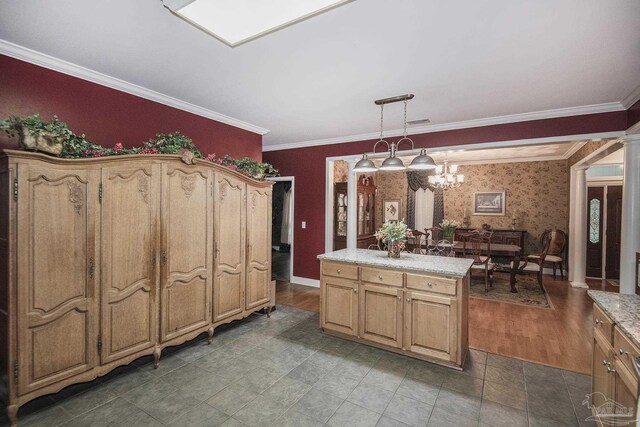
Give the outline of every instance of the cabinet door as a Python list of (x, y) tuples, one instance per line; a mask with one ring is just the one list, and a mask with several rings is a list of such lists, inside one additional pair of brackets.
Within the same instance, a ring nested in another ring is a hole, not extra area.
[(638, 391), (638, 380), (635, 376), (620, 359), (615, 358), (615, 370), (610, 373), (614, 375), (613, 380), (613, 394), (615, 417), (612, 417), (616, 426), (636, 426)]
[(249, 310), (269, 302), (271, 297), (269, 290), (271, 277), (271, 188), (262, 188), (247, 186), (247, 217), (246, 221), (247, 245), (247, 267), (245, 308)]
[(240, 180), (230, 175), (217, 172), (215, 176), (214, 195), (214, 219), (215, 223), (214, 236), (215, 247), (214, 256), (214, 268), (213, 321), (216, 322), (238, 314), (244, 312), (245, 276), (245, 233), (246, 229), (245, 214), (246, 193), (245, 184)]
[(178, 164), (164, 164), (162, 168), (162, 194), (161, 217), (162, 240), (161, 245), (161, 339), (165, 341), (210, 324), (211, 319), (213, 247), (213, 197), (212, 193), (213, 173), (210, 169)]
[(405, 318), (405, 349), (419, 354), (455, 362), (457, 355), (457, 299), (448, 297), (410, 291), (406, 293)]
[(102, 282), (101, 323), (102, 345), (101, 360), (105, 363), (124, 357), (153, 346), (157, 340), (157, 277), (156, 258), (158, 241), (159, 183), (159, 166), (143, 161), (135, 164), (102, 168), (102, 251), (101, 256)]
[(608, 369), (612, 364), (612, 350), (611, 346), (603, 336), (599, 330), (594, 330), (592, 372), (592, 405), (596, 408), (602, 407), (608, 400), (613, 398), (612, 381), (612, 377)]
[(19, 165), (18, 230), (18, 285), (17, 312), (19, 375), (18, 385), (19, 393), (23, 394), (63, 380), (91, 369), (97, 364), (97, 308), (96, 287), (99, 271), (96, 267), (99, 222), (98, 207), (99, 172), (66, 166), (62, 168), (23, 163)]
[(359, 325), (360, 337), (375, 342), (395, 347), (402, 348), (403, 314), (403, 293), (402, 289), (393, 288), (366, 284), (360, 284), (359, 309)]
[(358, 283), (342, 279), (325, 276), (323, 276), (321, 286), (321, 328), (334, 331), (350, 335), (357, 335), (358, 309), (358, 300), (357, 296), (358, 288)]

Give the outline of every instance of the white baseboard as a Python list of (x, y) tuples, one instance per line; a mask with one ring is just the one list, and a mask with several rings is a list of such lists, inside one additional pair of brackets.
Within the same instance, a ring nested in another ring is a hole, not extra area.
[(303, 277), (296, 276), (292, 276), (290, 281), (291, 283), (303, 285), (318, 288), (320, 287), (320, 280), (316, 279), (312, 279)]

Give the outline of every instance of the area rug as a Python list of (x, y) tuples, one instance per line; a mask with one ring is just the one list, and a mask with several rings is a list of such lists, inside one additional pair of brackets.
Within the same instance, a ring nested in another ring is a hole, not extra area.
[(535, 276), (523, 275), (518, 275), (516, 286), (518, 292), (513, 294), (510, 290), (510, 275), (507, 273), (494, 273), (493, 287), (489, 287), (489, 291), (485, 292), (484, 278), (477, 275), (472, 276), (470, 291), (470, 297), (522, 305), (553, 309), (553, 306), (550, 301), (545, 292), (541, 290)]

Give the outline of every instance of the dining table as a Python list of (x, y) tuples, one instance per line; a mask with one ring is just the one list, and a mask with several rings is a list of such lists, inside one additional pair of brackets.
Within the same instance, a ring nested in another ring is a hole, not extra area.
[[(510, 285), (512, 293), (517, 293), (516, 282), (516, 275), (520, 265), (522, 249), (520, 246), (511, 244), (490, 243), (490, 249), (488, 244), (482, 243), (480, 247), (480, 250), (483, 255), (488, 255), (492, 257), (506, 257), (511, 258), (512, 262), (510, 267)], [(464, 242), (460, 241), (455, 241), (452, 246), (452, 250), (455, 252), (456, 256), (463, 254), (465, 250)], [(472, 250), (467, 246), (466, 252), (470, 252)]]

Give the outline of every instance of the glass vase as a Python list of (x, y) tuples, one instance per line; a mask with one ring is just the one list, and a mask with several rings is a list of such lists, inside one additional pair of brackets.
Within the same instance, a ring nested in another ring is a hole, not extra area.
[(388, 257), (391, 258), (400, 258), (401, 248), (399, 242), (389, 242), (388, 245)]
[(453, 243), (455, 238), (456, 227), (447, 227), (443, 229), (443, 239), (449, 242)]

